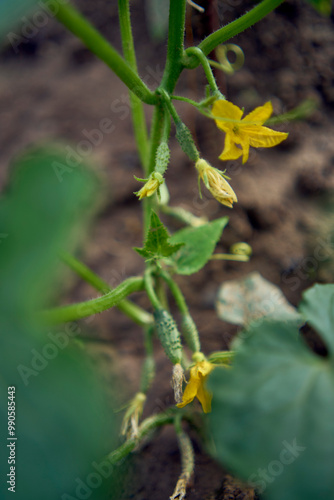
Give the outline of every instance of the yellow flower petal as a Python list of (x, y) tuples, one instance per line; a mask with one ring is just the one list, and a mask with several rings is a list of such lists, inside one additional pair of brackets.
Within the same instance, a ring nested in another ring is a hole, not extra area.
[(237, 139), (238, 142), (237, 143), (241, 145), (242, 151), (242, 155), (243, 157), (242, 162), (243, 164), (248, 160), (249, 154), (250, 141), (248, 135), (242, 131), (239, 135)]
[(277, 145), (287, 138), (288, 134), (286, 133), (275, 131), (266, 127), (262, 126), (258, 128), (254, 127), (254, 130), (249, 130), (249, 142), (251, 146), (256, 147), (272, 147)]
[(230, 133), (226, 133), (224, 149), (222, 153), (219, 157), (219, 159), (224, 160), (231, 160), (238, 159), (242, 154), (242, 150), (235, 145), (235, 141), (234, 143), (233, 141)]
[[(243, 111), (238, 107), (232, 103), (228, 101), (224, 100), (218, 100), (213, 103), (212, 113), (214, 116), (217, 127), (223, 130), (227, 130), (233, 128), (234, 124), (234, 121), (240, 121), (243, 114)], [(225, 121), (227, 120), (231, 120), (233, 121)]]
[(247, 122), (251, 124), (256, 124), (261, 125), (266, 121), (268, 120), (274, 110), (270, 101), (263, 105), (256, 108), (251, 112), (243, 118), (242, 122)]
[[(222, 160), (231, 160), (239, 158), (242, 154), (242, 162), (245, 163), (249, 157), (249, 147), (272, 147), (278, 144), (287, 138), (288, 134), (275, 131), (262, 125), (271, 115), (273, 111), (272, 105), (270, 101), (256, 108), (242, 119), (243, 111), (232, 103), (225, 100), (217, 100), (213, 105), (212, 110), (217, 127), (226, 133), (224, 149), (222, 153), (219, 157)], [(241, 146), (241, 149), (236, 146)]]
[(196, 396), (198, 398), (202, 406), (204, 412), (207, 413), (211, 410), (211, 401), (212, 397), (205, 387), (205, 383), (208, 375), (214, 369), (214, 365), (209, 362), (205, 360), (196, 363), (190, 370), (190, 379), (187, 385), (183, 395), (183, 399), (181, 403), (177, 404), (177, 407), (182, 408), (191, 402)]
[(212, 395), (209, 391), (205, 389), (203, 385), (201, 385), (198, 390), (197, 393), (197, 397), (201, 404), (204, 413), (208, 413), (211, 412), (211, 407)]

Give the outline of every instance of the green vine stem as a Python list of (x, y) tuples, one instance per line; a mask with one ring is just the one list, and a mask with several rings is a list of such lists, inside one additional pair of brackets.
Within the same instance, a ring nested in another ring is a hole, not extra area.
[(159, 103), (155, 107), (155, 108), (152, 120), (151, 129), (150, 141), (151, 147), (150, 154), (149, 169), (149, 173), (153, 172), (155, 165), (155, 158), (157, 149), (161, 141), (162, 135), (165, 128), (165, 122), (166, 120), (165, 115), (165, 111), (160, 95), (159, 98)]
[(57, 3), (58, 10), (56, 14), (57, 19), (70, 31), (81, 40), (89, 49), (93, 53), (109, 66), (115, 73), (135, 95), (144, 102), (152, 105), (157, 102), (157, 97), (148, 88), (143, 82), (138, 75), (124, 60), (120, 55), (98, 31), (71, 5), (62, 3), (58, 0)]
[[(75, 273), (101, 293), (106, 294), (112, 291), (109, 285), (101, 278), (80, 261), (71, 255), (63, 252), (60, 257), (64, 263), (70, 267)], [(152, 325), (154, 320), (152, 315), (137, 305), (127, 299), (122, 299), (116, 306), (121, 312), (131, 319), (137, 324), (144, 327), (147, 326)]]
[[(166, 90), (168, 94), (172, 93), (183, 67), (182, 62), (184, 51), (184, 40), (185, 14), (186, 0), (170, 0), (169, 21), (169, 29), (167, 51), (166, 62), (163, 76), (160, 87)], [(156, 152), (162, 138), (164, 132), (165, 116), (165, 110), (159, 95), (155, 94), (157, 100), (152, 120), (150, 134), (150, 153), (149, 158), (148, 175), (154, 171)], [(151, 210), (155, 201), (152, 198), (144, 199), (144, 234), (145, 236), (149, 227)]]
[(225, 98), (219, 90), (211, 68), (209, 62), (207, 58), (201, 49), (197, 47), (191, 47), (186, 50), (186, 54), (189, 56), (193, 56), (197, 57), (204, 70), (206, 77), (211, 89), (212, 93), (216, 96), (221, 99)]
[[(218, 45), (225, 42), (261, 20), (281, 4), (285, 0), (263, 0), (260, 4), (256, 5), (252, 10), (243, 15), (238, 19), (219, 29), (204, 39), (198, 46), (207, 57)], [(190, 69), (196, 68), (199, 64), (199, 60), (192, 56), (191, 60), (185, 59), (183, 61), (184, 66)], [(188, 48), (185, 52), (187, 53)]]
[(178, 285), (177, 284), (167, 271), (160, 269), (160, 275), (164, 280), (167, 284), (175, 300), (177, 306), (182, 316), (182, 332), (185, 339), (188, 345), (192, 352), (200, 352), (201, 348), (200, 342), (199, 335), (196, 325), (190, 313), (184, 297)]
[(84, 264), (80, 261), (71, 255), (63, 252), (60, 256), (61, 260), (80, 277), (95, 288), (97, 290), (104, 294), (105, 294), (111, 291), (111, 289), (107, 283)]
[(181, 424), (181, 415), (177, 415), (175, 418), (174, 423), (178, 441), (181, 457), (182, 471), (177, 483), (173, 494), (170, 498), (170, 500), (181, 500), (185, 498), (186, 494), (186, 489), (192, 476), (194, 472), (194, 467), (195, 463), (193, 446), (190, 439), (187, 434), (183, 430)]
[(145, 289), (148, 297), (152, 305), (155, 310), (158, 310), (162, 308), (162, 306), (154, 289), (154, 281), (152, 275), (152, 269), (148, 266), (144, 274), (144, 279)]
[(177, 284), (167, 271), (160, 269), (159, 274), (164, 280), (170, 289), (173, 296), (175, 300), (177, 306), (181, 314), (188, 314), (189, 310), (184, 297), (178, 285)]
[(160, 88), (156, 90), (161, 96), (165, 105), (167, 108), (175, 124), (182, 123), (182, 121), (177, 112), (173, 104), (172, 103), (169, 95), (164, 88)]
[(134, 292), (141, 291), (144, 289), (144, 282), (143, 278), (137, 277), (133, 277), (124, 281), (117, 287), (110, 292), (98, 298), (87, 301), (44, 311), (41, 314), (43, 320), (49, 323), (54, 324), (77, 320), (86, 317), (99, 313), (116, 305), (127, 296)]
[[(150, 150), (148, 168), (148, 176), (153, 172), (155, 167), (156, 153), (159, 145), (161, 141), (162, 135), (165, 128), (165, 112), (160, 96), (157, 96), (159, 101), (154, 110), (151, 124), (150, 139)], [(145, 198), (143, 200), (143, 225), (144, 237), (145, 239), (150, 224), (151, 212), (155, 207), (156, 203), (156, 197), (152, 196), (153, 197)]]
[(153, 336), (154, 330), (153, 326), (145, 328), (145, 337), (144, 346), (145, 344), (146, 357), (143, 364), (141, 376), (140, 387), (140, 391), (145, 394), (146, 394), (150, 387), (154, 379), (155, 373), (155, 363), (153, 355)]
[(311, 98), (304, 100), (301, 104), (287, 112), (270, 118), (265, 122), (265, 125), (274, 125), (286, 122), (287, 121), (300, 120), (304, 120), (314, 112), (317, 107), (317, 104), (315, 100)]
[[(170, 0), (169, 25), (169, 30), (167, 52), (166, 62), (163, 76), (160, 87), (164, 89), (170, 94), (173, 90), (175, 86), (182, 69), (182, 61), (184, 50), (184, 38), (185, 12), (186, 0)], [(156, 93), (156, 98), (159, 102), (156, 104), (152, 120), (150, 136), (150, 152), (148, 174), (154, 171), (155, 164), (155, 158), (157, 149), (161, 141), (164, 130), (165, 118), (165, 111), (160, 97)], [(146, 199), (144, 205), (144, 235), (148, 231), (151, 210), (153, 202), (152, 199)]]
[(111, 464), (117, 464), (121, 460), (127, 456), (143, 439), (148, 433), (158, 427), (169, 424), (173, 423), (175, 414), (180, 410), (173, 408), (161, 413), (152, 416), (145, 419), (138, 428), (138, 432), (136, 437), (131, 437), (126, 441), (118, 448), (109, 454), (107, 458)]
[(184, 52), (184, 40), (185, 18), (186, 0), (170, 0), (169, 21), (168, 42), (166, 63), (161, 85), (169, 94), (173, 92), (177, 81), (182, 70), (182, 60)]
[[(141, 162), (143, 166), (145, 174), (146, 176), (148, 174), (149, 152), (149, 148), (147, 130), (143, 107), (141, 99), (132, 92), (130, 92), (130, 103), (136, 142)], [(133, 40), (130, 16), (129, 0), (118, 0), (119, 17), (123, 51), (124, 57), (129, 66), (138, 74), (137, 64)]]

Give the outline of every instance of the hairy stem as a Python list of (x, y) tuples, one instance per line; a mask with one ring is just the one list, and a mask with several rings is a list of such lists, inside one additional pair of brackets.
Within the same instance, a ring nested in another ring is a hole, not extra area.
[(177, 284), (167, 271), (161, 269), (159, 273), (160, 275), (164, 280), (167, 284), (175, 300), (177, 306), (181, 314), (188, 314), (189, 312), (185, 299), (178, 285)]
[(170, 0), (169, 23), (167, 54), (165, 69), (161, 85), (168, 93), (172, 93), (182, 70), (182, 59), (184, 51), (184, 40), (185, 18), (185, 14), (186, 0)]
[[(130, 103), (136, 142), (141, 162), (143, 166), (145, 174), (148, 175), (149, 151), (149, 147), (146, 123), (145, 118), (144, 111), (141, 99), (132, 92), (130, 92)], [(120, 25), (124, 58), (131, 68), (138, 74), (136, 57), (135, 52), (130, 17), (129, 0), (118, 0), (118, 4)]]
[[(252, 10), (243, 15), (238, 19), (221, 28), (204, 39), (198, 46), (207, 57), (218, 45), (227, 41), (264, 18), (272, 11), (280, 5), (285, 0), (263, 0), (260, 4), (256, 5)], [(185, 60), (185, 67), (193, 69), (199, 65), (199, 62), (194, 55), (189, 61)]]
[(184, 297), (181, 290), (177, 284), (167, 271), (163, 270), (160, 270), (160, 276), (164, 279), (168, 286), (175, 300), (177, 306), (182, 316), (182, 332), (185, 339), (190, 349), (194, 352), (199, 352), (201, 348), (200, 342), (199, 335), (196, 325), (189, 311)]
[(101, 297), (87, 301), (66, 306), (56, 308), (45, 311), (41, 313), (43, 320), (49, 323), (56, 324), (76, 320), (87, 317), (111, 308), (116, 305), (127, 296), (134, 292), (144, 290), (144, 279), (139, 277), (134, 277), (126, 280), (113, 290)]
[(109, 66), (114, 72), (125, 84), (128, 88), (144, 102), (148, 104), (155, 104), (157, 101), (155, 94), (150, 91), (137, 74), (124, 60), (120, 55), (98, 31), (72, 6), (58, 1), (57, 4), (58, 9), (56, 15), (57, 19), (70, 31), (81, 40), (87, 47), (93, 53)]
[(173, 494), (170, 498), (170, 500), (183, 500), (186, 495), (186, 489), (189, 482), (194, 471), (194, 467), (195, 463), (193, 446), (190, 439), (187, 434), (183, 430), (181, 424), (181, 420), (179, 416), (176, 416), (174, 422), (175, 428), (177, 435), (180, 452), (181, 456), (182, 470), (181, 474), (178, 480)]
[(115, 464), (121, 460), (128, 455), (149, 432), (160, 426), (172, 423), (174, 419), (174, 415), (179, 410), (173, 409), (147, 418), (142, 422), (138, 429), (137, 437), (131, 437), (126, 441), (118, 448), (109, 454), (107, 458), (111, 464)]
[[(151, 126), (150, 145), (150, 149), (148, 169), (148, 175), (154, 171), (155, 165), (156, 155), (157, 149), (161, 141), (162, 136), (165, 128), (165, 113), (164, 108), (160, 100), (161, 99), (159, 96), (159, 103), (155, 107), (152, 120)], [(155, 208), (156, 202), (156, 198), (157, 197), (153, 196), (148, 198), (144, 198), (143, 203), (143, 225), (144, 239), (148, 231), (150, 225), (151, 213), (152, 209)]]
[(162, 308), (162, 306), (154, 289), (154, 283), (151, 270), (148, 266), (144, 274), (144, 276), (145, 289), (151, 303), (155, 310)]
[(187, 49), (186, 54), (190, 56), (194, 56), (197, 57), (204, 70), (207, 80), (210, 86), (212, 93), (220, 96), (221, 94), (219, 90), (215, 79), (208, 60), (204, 53), (203, 54), (202, 50), (197, 47), (191, 47)]
[[(63, 252), (60, 257), (75, 273), (97, 290), (104, 294), (109, 293), (113, 289), (101, 278), (80, 261), (71, 255)], [(116, 306), (120, 311), (140, 326), (147, 326), (153, 324), (153, 316), (137, 305), (127, 299), (122, 299)]]

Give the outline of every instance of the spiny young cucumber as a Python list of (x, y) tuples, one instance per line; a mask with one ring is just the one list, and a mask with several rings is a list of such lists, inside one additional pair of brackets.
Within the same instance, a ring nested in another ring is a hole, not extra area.
[(162, 175), (164, 174), (168, 166), (170, 155), (170, 151), (167, 143), (166, 142), (162, 142), (158, 147), (156, 153), (155, 171), (161, 174)]
[(178, 330), (175, 322), (169, 312), (164, 309), (160, 308), (154, 311), (155, 327), (159, 338), (167, 356), (173, 364), (180, 363), (182, 356), (182, 347), (180, 338), (180, 334)]
[(181, 122), (176, 124), (176, 137), (181, 147), (184, 152), (192, 161), (196, 162), (199, 158), (199, 154), (195, 145), (192, 135), (190, 131), (184, 123)]

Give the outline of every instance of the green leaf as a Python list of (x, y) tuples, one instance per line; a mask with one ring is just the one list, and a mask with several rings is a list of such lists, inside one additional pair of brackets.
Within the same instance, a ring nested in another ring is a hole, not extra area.
[[(98, 493), (87, 482), (90, 474), (97, 472), (93, 463), (101, 464), (105, 455), (113, 449), (116, 443), (115, 434), (117, 426), (113, 414), (113, 409), (106, 399), (106, 389), (97, 375), (91, 362), (84, 351), (74, 344), (73, 340), (80, 334), (80, 327), (76, 324), (70, 324), (55, 331), (45, 330), (45, 341), (37, 339), (41, 332), (31, 327), (11, 322), (1, 329), (2, 338), (0, 342), (2, 359), (1, 368), (0, 412), (3, 416), (0, 419), (1, 428), (0, 435), (2, 442), (8, 444), (7, 425), (5, 418), (7, 411), (7, 387), (15, 386), (16, 416), (16, 495), (18, 499), (32, 500), (46, 498), (50, 500), (59, 500), (65, 493), (79, 499), (76, 492), (79, 483), (87, 485), (81, 487), (81, 491), (88, 488), (92, 491), (91, 499), (104, 498), (102, 491), (107, 495), (107, 483), (99, 473), (97, 481), (101, 483)], [(0, 466), (4, 477), (9, 471), (8, 457), (9, 449), (3, 446), (0, 452)], [(0, 485), (0, 498), (11, 498), (6, 495), (7, 486), (3, 480)], [(110, 483), (111, 473), (108, 478)]]
[(170, 242), (174, 244), (178, 244), (183, 243), (184, 245), (174, 257), (173, 260), (175, 264), (177, 273), (185, 275), (189, 275), (194, 273), (201, 269), (209, 260), (222, 234), (223, 229), (228, 224), (228, 217), (223, 217), (212, 222), (195, 228), (190, 227), (182, 229), (177, 232), (171, 237)]
[(325, 340), (332, 355), (334, 354), (334, 284), (321, 285), (317, 284), (311, 288), (304, 292), (299, 308), (300, 311), (305, 320), (322, 335), (323, 339)]
[[(105, 388), (85, 352), (75, 341), (82, 329), (74, 322), (55, 330), (39, 325), (36, 314), (54, 294), (55, 280), (59, 273), (57, 253), (62, 249), (72, 246), (82, 227), (82, 218), (87, 220), (87, 208), (92, 206), (96, 179), (85, 167), (71, 171), (61, 183), (54, 169), (54, 161), (66, 165), (66, 156), (58, 149), (41, 148), (30, 151), (17, 161), (9, 187), (0, 200), (0, 233), (5, 235), (0, 244), (0, 338), (1, 365), (0, 370), (0, 429), (2, 443), (10, 443), (7, 427), (7, 387), (14, 386), (16, 407), (15, 448), (16, 498), (28, 500), (44, 498), (51, 500), (79, 498), (88, 490), (90, 498), (105, 498), (108, 483), (102, 484), (103, 474), (97, 471), (105, 454), (111, 451), (115, 443), (115, 425), (112, 409), (106, 401)], [(0, 469), (5, 477), (9, 470), (9, 448), (2, 446), (0, 452)], [(11, 494), (5, 479), (0, 484), (0, 498), (9, 498)], [(95, 478), (101, 485), (97, 492)]]
[(150, 227), (146, 238), (145, 243), (143, 248), (134, 248), (138, 253), (147, 260), (157, 259), (169, 257), (180, 249), (183, 243), (177, 244), (170, 244), (170, 236), (167, 230), (160, 220), (156, 213), (152, 210), (150, 223)]
[(219, 289), (216, 305), (218, 316), (223, 320), (234, 324), (248, 326), (252, 321), (266, 318), (268, 319), (286, 321), (293, 321), (298, 324), (301, 320), (300, 316), (295, 308), (289, 304), (279, 288), (263, 278), (258, 272), (253, 272), (243, 278), (224, 282)]
[(258, 325), (252, 324), (244, 334), (244, 339), (235, 355), (232, 368), (228, 369), (215, 368), (208, 385), (213, 392), (212, 413), (209, 417), (215, 446), (215, 454), (222, 463), (240, 478), (253, 484), (265, 500), (326, 500), (334, 497), (334, 485), (332, 467), (334, 460), (334, 369), (327, 359), (319, 357), (308, 348), (293, 325), (265, 320)]
[(305, 0), (310, 4), (321, 14), (328, 17), (330, 16), (332, 9), (332, 7), (331, 0)]
[(0, 233), (8, 235), (1, 243), (0, 274), (0, 300), (5, 314), (25, 314), (45, 305), (54, 294), (54, 287), (50, 286), (50, 280), (58, 274), (57, 264), (59, 252), (70, 248), (83, 230), (83, 223), (91, 211), (92, 196), (97, 186), (96, 178), (86, 169), (70, 169), (66, 177), (60, 178), (57, 174), (59, 165), (67, 166), (66, 157), (58, 147), (32, 149), (15, 163), (13, 167), (11, 182), (8, 191), (1, 200), (0, 221)]

